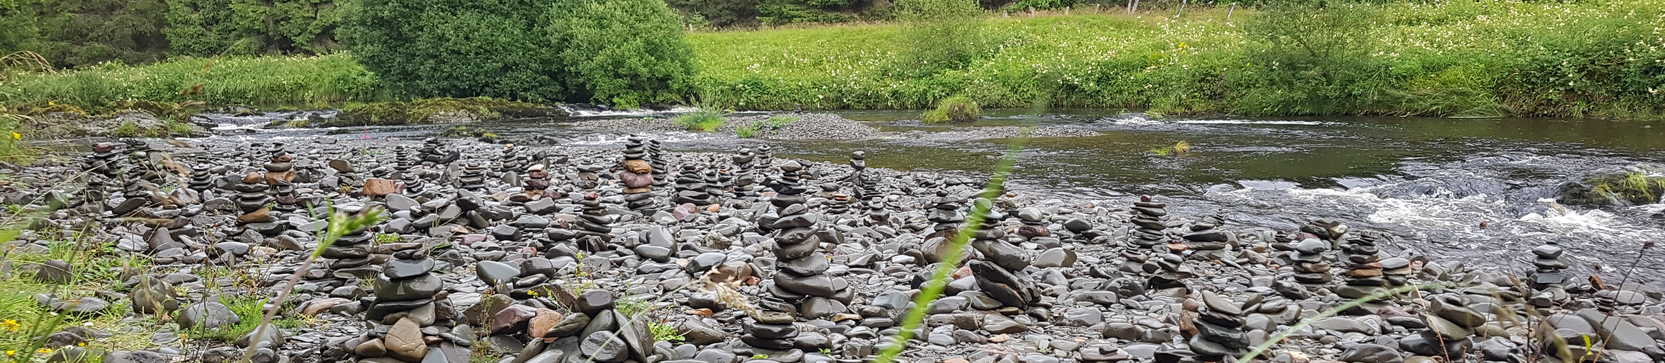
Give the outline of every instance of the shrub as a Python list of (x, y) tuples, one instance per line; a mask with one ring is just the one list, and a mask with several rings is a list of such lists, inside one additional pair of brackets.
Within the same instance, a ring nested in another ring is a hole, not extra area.
[(928, 111), (922, 115), (921, 121), (927, 123), (958, 122), (971, 122), (975, 121), (980, 117), (981, 111), (978, 104), (974, 101), (964, 96), (955, 96), (941, 100), (933, 110)]
[(556, 50), (545, 32), (547, 24), (543, 0), (363, 0), (348, 18), (340, 34), (358, 60), (401, 96), (416, 97), (464, 97), (481, 96), (538, 101), (560, 99), (564, 92), (563, 71), (555, 57)]
[(1370, 31), (1376, 8), (1352, 4), (1326, 6), (1322, 3), (1290, 2), (1274, 6), (1248, 23), (1244, 32), (1250, 39), (1246, 60), (1259, 72), (1239, 76), (1238, 80), (1244, 82), (1245, 94), (1239, 107), (1255, 113), (1278, 114), (1321, 114), (1346, 113), (1375, 107), (1387, 94), (1375, 91), (1390, 88), (1382, 85), (1390, 74), (1387, 64), (1374, 55)]
[(210, 59), (183, 57), (161, 63), (139, 66), (107, 64), (70, 72), (17, 74), (9, 82), (0, 82), (0, 104), (11, 107), (48, 104), (75, 105), (93, 113), (102, 113), (131, 105), (131, 100), (167, 103), (196, 102), (211, 106), (240, 105), (259, 107), (338, 107), (342, 102), (359, 101), (376, 98), (372, 91), (376, 84), (375, 77), (346, 54), (315, 57), (222, 57)]
[(722, 112), (710, 109), (703, 108), (699, 110), (678, 116), (674, 119), (674, 123), (691, 131), (706, 132), (714, 131), (722, 127), (726, 122)]
[(690, 80), (694, 74), (693, 54), (683, 35), (677, 16), (661, 0), (567, 0), (558, 2), (550, 8), (551, 23), (545, 29), (558, 29), (547, 36), (554, 41), (553, 46), (561, 51), (558, 57), (569, 96), (565, 100), (581, 102), (597, 102), (624, 108), (635, 108), (643, 105), (679, 102), (692, 90)]

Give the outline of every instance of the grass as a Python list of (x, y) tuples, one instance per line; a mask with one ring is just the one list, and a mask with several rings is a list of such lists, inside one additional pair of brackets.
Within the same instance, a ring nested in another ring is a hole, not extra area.
[(392, 101), (361, 103), (351, 103), (341, 108), (342, 113), (338, 118), (315, 126), (329, 127), (424, 124), (466, 121), (480, 121), (495, 120), (514, 117), (537, 117), (555, 115), (558, 111), (552, 107), (536, 104), (483, 97), (472, 98), (434, 98), (405, 101)]
[(78, 299), (100, 290), (113, 290), (123, 282), (118, 271), (124, 269), (145, 269), (148, 264), (145, 259), (116, 257), (111, 246), (94, 244), (84, 239), (74, 237), (67, 241), (49, 243), (47, 253), (28, 253), (12, 250), (0, 251), (5, 261), (14, 267), (56, 259), (70, 262), (76, 267), (73, 280), (65, 285), (43, 283), (26, 274), (13, 272), (0, 276), (0, 283), (8, 287), (0, 290), (0, 351), (10, 352), (7, 358), (26, 361), (51, 355), (54, 349), (44, 347), (45, 337), (72, 325), (88, 326), (111, 333), (111, 338), (91, 339), (79, 348), (93, 352), (109, 350), (129, 350), (149, 347), (151, 334), (168, 325), (146, 316), (130, 319), (125, 317), (131, 310), (129, 301), (111, 301), (106, 313), (92, 316), (73, 316), (56, 314), (35, 301), (34, 294), (51, 294), (66, 300)]
[(749, 124), (743, 125), (736, 128), (736, 135), (740, 138), (752, 138), (760, 135), (765, 131), (771, 131), (780, 129), (800, 120), (802, 117), (785, 115), (774, 115), (764, 120), (755, 121)]
[(683, 127), (690, 131), (701, 132), (712, 132), (722, 127), (727, 122), (723, 112), (715, 109), (702, 107), (698, 110), (678, 116), (673, 120), (676, 125)]
[(15, 163), (24, 163), (33, 159), (35, 152), (23, 144), (24, 136), (21, 129), (27, 117), (21, 115), (0, 113), (0, 161)]
[[(701, 91), (748, 109), (920, 109), (951, 95), (963, 94), (985, 107), (1023, 108), (1038, 100), (1055, 106), (1148, 109), (1170, 114), (1225, 113), (1256, 115), (1328, 114), (1377, 114), (1401, 116), (1533, 116), (1643, 118), (1665, 113), (1665, 74), (1656, 69), (1665, 52), (1656, 35), (1665, 31), (1665, 4), (1642, 0), (1605, 0), (1570, 3), (1546, 2), (1399, 2), (1377, 5), (1351, 5), (1378, 14), (1355, 26), (1362, 41), (1350, 44), (1370, 66), (1358, 82), (1335, 83), (1333, 95), (1279, 82), (1279, 69), (1255, 65), (1251, 52), (1269, 47), (1245, 26), (1263, 11), (1239, 8), (1229, 19), (1225, 8), (1196, 7), (1175, 18), (1170, 11), (1130, 14), (1121, 11), (1056, 13), (986, 19), (982, 34), (990, 45), (967, 66), (921, 77), (894, 76), (887, 70), (906, 54), (905, 27), (898, 24), (860, 24), (746, 31), (698, 32), (689, 36), (701, 70), (696, 83)], [(1335, 107), (1307, 107), (1309, 98), (1335, 102)]]
[(137, 100), (168, 103), (197, 102), (212, 106), (235, 105), (274, 108), (323, 108), (339, 106), (343, 103), (384, 100), (376, 86), (375, 77), (347, 54), (336, 54), (324, 56), (261, 57), (173, 58), (165, 62), (138, 66), (106, 64), (68, 72), (12, 74), (10, 82), (0, 82), (0, 105), (15, 106), (53, 102), (78, 106), (95, 113), (113, 111), (127, 101)]
[(1655, 203), (1660, 201), (1660, 195), (1665, 193), (1665, 177), (1651, 176), (1641, 172), (1629, 172), (1619, 176), (1612, 176), (1600, 177), (1592, 179), (1594, 185), (1591, 189), (1592, 192), (1603, 197), (1626, 202), (1638, 205)]

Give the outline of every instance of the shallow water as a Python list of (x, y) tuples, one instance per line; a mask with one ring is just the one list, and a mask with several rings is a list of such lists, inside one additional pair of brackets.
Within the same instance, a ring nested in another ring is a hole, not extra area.
[[(1554, 203), (1556, 186), (1596, 172), (1665, 162), (1665, 125), (1592, 120), (1366, 118), (1152, 120), (1139, 115), (1100, 110), (1063, 110), (1043, 115), (996, 109), (974, 125), (923, 125), (912, 111), (853, 111), (842, 114), (889, 132), (914, 132), (951, 137), (910, 136), (856, 141), (766, 141), (736, 139), (731, 135), (672, 133), (656, 135), (673, 150), (732, 151), (743, 145), (773, 144), (777, 156), (843, 163), (851, 151), (866, 150), (870, 167), (986, 174), (1004, 149), (1020, 142), (1022, 147), (1011, 183), (1032, 195), (1063, 200), (1107, 200), (1119, 207), (1141, 193), (1166, 197), (1179, 217), (1221, 216), (1232, 225), (1292, 229), (1312, 218), (1339, 219), (1356, 228), (1386, 230), (1400, 238), (1383, 246), (1387, 252), (1432, 256), (1441, 261), (1458, 261), (1482, 268), (1518, 271), (1529, 269), (1529, 248), (1550, 241), (1561, 241), (1585, 272), (1607, 266), (1601, 273), (1613, 283), (1640, 256), (1642, 262), (1631, 281), (1665, 282), (1665, 253), (1641, 250), (1642, 242), (1665, 239), (1665, 203), (1613, 210), (1566, 209)], [(622, 135), (580, 131), (570, 122), (554, 123), (530, 120), (483, 125), (510, 140), (546, 136), (566, 145), (617, 147)], [(977, 128), (1004, 126), (1071, 126), (1099, 131), (1099, 136), (969, 140), (951, 136)], [(321, 133), (356, 138), (421, 138), (440, 130), (438, 126), (283, 131), (221, 137), (244, 138), (312, 137)], [(1188, 153), (1160, 156), (1151, 151), (1184, 141), (1192, 146)]]

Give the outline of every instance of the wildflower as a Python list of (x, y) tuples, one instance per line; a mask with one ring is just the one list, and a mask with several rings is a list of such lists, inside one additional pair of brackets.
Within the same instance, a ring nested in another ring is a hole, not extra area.
[(15, 332), (21, 329), (21, 325), (15, 320), (11, 319), (7, 319), (0, 322), (0, 328), (3, 328), (11, 332)]
[(532, 291), (528, 291), (528, 294), (532, 296), (538, 296), (541, 294), (536, 290), (530, 290)]
[(49, 354), (53, 352), (53, 350), (48, 348), (41, 348), (37, 349), (36, 353), (41, 354)]
[(4, 353), (9, 357), (11, 357), (16, 355), (16, 350), (8, 350)]
[(14, 140), (21, 140), (23, 136), (19, 133), (15, 131), (14, 131), (10, 133), (12, 134), (11, 135)]

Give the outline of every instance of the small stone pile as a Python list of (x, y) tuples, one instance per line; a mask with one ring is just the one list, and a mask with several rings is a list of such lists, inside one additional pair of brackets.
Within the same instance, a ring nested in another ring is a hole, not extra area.
[(1217, 228), (1222, 222), (1217, 218), (1207, 218), (1190, 225), (1190, 232), (1182, 236), (1185, 243), (1186, 249), (1198, 254), (1203, 254), (1207, 255), (1216, 254), (1230, 246), (1234, 239), (1231, 234)]
[(1152, 289), (1160, 290), (1164, 289), (1185, 288), (1184, 279), (1194, 275), (1184, 265), (1185, 257), (1175, 254), (1160, 254), (1159, 257), (1151, 257), (1143, 264), (1143, 271), (1150, 276), (1147, 279), (1147, 286)]
[(861, 190), (866, 184), (865, 171), (866, 167), (865, 156), (865, 152), (861, 151), (854, 151), (850, 157), (849, 164), (851, 168), (851, 174), (843, 180), (852, 190), (859, 194)]
[(669, 175), (670, 169), (664, 158), (665, 154), (660, 141), (656, 139), (652, 140), (648, 140), (647, 149), (647, 160), (649, 164), (653, 178), (653, 185), (656, 191), (670, 191), (670, 183), (671, 179)]
[(1337, 242), (1342, 241), (1349, 229), (1346, 225), (1336, 221), (1320, 220), (1314, 220), (1299, 228), (1304, 235), (1321, 239), (1330, 243), (1333, 248)]
[(795, 344), (794, 340), (798, 337), (799, 331), (794, 323), (795, 319), (790, 313), (775, 311), (766, 311), (755, 314), (744, 327), (746, 333), (739, 338), (744, 344), (753, 347), (771, 350), (783, 350), (792, 349)]
[(480, 162), (468, 162), (462, 169), (460, 174), (457, 179), (458, 187), (463, 190), (478, 192), (485, 190), (485, 168)]
[(605, 251), (610, 248), (612, 225), (614, 218), (609, 215), (607, 209), (600, 204), (599, 195), (591, 193), (584, 196), (583, 207), (583, 213), (577, 222), (581, 230), (577, 231), (578, 244), (581, 249), (591, 252)]
[(397, 172), (396, 179), (403, 184), (405, 193), (414, 196), (420, 196), (425, 192), (426, 186), (424, 182), (425, 178), (420, 175), (420, 165), (422, 162), (422, 157), (418, 153), (414, 153), (407, 147), (401, 146), (396, 149), (396, 158), (394, 167)]
[(1199, 313), (1193, 324), (1198, 333), (1191, 337), (1187, 344), (1190, 350), (1197, 354), (1202, 361), (1221, 361), (1224, 357), (1237, 357), (1251, 346), (1245, 330), (1244, 307), (1206, 289), (1202, 294), (1203, 305), (1208, 309)]
[(841, 193), (836, 193), (829, 197), (827, 205), (827, 213), (836, 216), (840, 216), (849, 213), (852, 202), (849, 195)]
[[(205, 164), (199, 169), (193, 170), (191, 174), (191, 179), (188, 184), (188, 188), (199, 193), (204, 193), (214, 189), (214, 184), (215, 174), (212, 168)], [(93, 188), (89, 185), (89, 189)]]
[[(1039, 295), (1022, 270), (1033, 262), (1033, 257), (1025, 250), (1004, 240), (1005, 235), (1000, 229), (992, 228), (985, 219), (985, 225), (974, 233), (973, 248), (982, 256), (982, 260), (975, 260), (970, 263), (970, 267), (980, 290), (1004, 305), (1025, 309), (1037, 301)], [(989, 203), (985, 198), (977, 203)]]
[(707, 192), (707, 187), (704, 179), (700, 174), (700, 166), (692, 164), (682, 165), (682, 169), (676, 178), (675, 187), (676, 193), (672, 200), (677, 204), (692, 204), (696, 206), (702, 206), (711, 204), (711, 200), (710, 196)]
[(772, 157), (772, 148), (768, 145), (764, 145), (759, 148), (757, 155), (757, 166), (761, 172), (767, 173), (776, 166)]
[(1021, 224), (1016, 230), (1016, 234), (1027, 239), (1050, 236), (1051, 234), (1044, 217), (1038, 209), (1032, 208), (1021, 208), (1015, 213)]
[(1452, 357), (1460, 357), (1470, 350), (1471, 342), (1470, 337), (1474, 335), (1474, 329), (1486, 324), (1486, 316), (1467, 306), (1467, 301), (1459, 294), (1442, 294), (1429, 297), (1430, 303), (1422, 317), (1428, 330), (1418, 334), (1409, 335), (1400, 340), (1400, 347), (1416, 355), (1443, 357), (1450, 353)]
[(361, 180), (353, 166), (348, 161), (336, 159), (338, 160), (330, 160), (327, 165), (336, 172), (335, 179), (336, 177), (335, 187), (343, 187), (357, 189), (363, 185), (363, 180)]
[(1156, 246), (1166, 244), (1169, 239), (1166, 234), (1166, 221), (1167, 217), (1166, 204), (1154, 202), (1150, 196), (1141, 196), (1140, 201), (1135, 202), (1133, 209), (1134, 214), (1130, 221), (1135, 227), (1128, 242), (1135, 248), (1149, 250)]
[(749, 201), (758, 199), (760, 186), (757, 174), (754, 170), (754, 161), (755, 157), (752, 153), (750, 148), (742, 148), (739, 153), (731, 158), (733, 169), (733, 188), (735, 201)]
[[(241, 179), (239, 184), (234, 185), (232, 189), (236, 192), (236, 198), (234, 202), (243, 216), (239, 217), (239, 222), (247, 223), (270, 222), (270, 217), (266, 215), (265, 206), (270, 200), (268, 193), (269, 187), (262, 183), (262, 177), (254, 172), (246, 175)], [(255, 215), (256, 211), (260, 214)]]
[(729, 197), (729, 192), (728, 187), (731, 181), (729, 177), (722, 171), (714, 167), (717, 162), (713, 160), (709, 162), (713, 167), (707, 168), (703, 173), (702, 177), (705, 183), (705, 192), (709, 199), (711, 204), (721, 204), (723, 199)]
[(441, 140), (436, 138), (427, 138), (419, 152), (421, 161), (430, 165), (446, 165), (451, 163), (460, 158), (460, 152), (453, 150), (446, 150), (445, 146)]
[(925, 238), (950, 238), (956, 233), (961, 223), (965, 221), (965, 215), (960, 211), (963, 199), (949, 195), (945, 189), (937, 192), (938, 199), (932, 204), (932, 209), (927, 219), (934, 224), (933, 232)]
[(545, 164), (534, 165), (527, 169), (527, 176), (524, 182), (523, 192), (524, 200), (520, 202), (525, 202), (531, 200), (541, 199), (551, 186), (550, 174), (545, 169)]
[(321, 256), (333, 260), (329, 265), (332, 270), (340, 270), (366, 266), (374, 260), (370, 250), (373, 237), (366, 228), (349, 232), (341, 237), (333, 244), (325, 250)]
[(1324, 285), (1331, 281), (1330, 265), (1326, 260), (1324, 254), (1330, 248), (1330, 244), (1316, 238), (1306, 238), (1294, 246), (1296, 254), (1292, 259), (1296, 282), (1304, 285), (1313, 286)]
[(867, 224), (876, 226), (890, 224), (890, 215), (889, 210), (885, 206), (885, 196), (878, 188), (879, 183), (864, 177), (862, 186), (856, 189), (861, 201), (862, 206), (866, 208), (866, 212), (867, 216), (866, 220)]
[(818, 318), (848, 311), (847, 307), (854, 295), (845, 279), (828, 276), (826, 272), (830, 267), (829, 258), (818, 250), (822, 242), (830, 242), (827, 232), (816, 230), (816, 217), (809, 213), (802, 195), (804, 191), (798, 183), (802, 166), (794, 161), (780, 166), (783, 173), (783, 188), (770, 203), (776, 207), (779, 218), (772, 221), (769, 227), (775, 231), (771, 236), (774, 243), (773, 253), (777, 259), (778, 273), (773, 276), (770, 290), (775, 299), (794, 307), (799, 315)]
[(652, 192), (656, 180), (655, 175), (656, 170), (652, 167), (650, 162), (645, 159), (648, 153), (644, 150), (643, 141), (639, 138), (633, 137), (628, 139), (623, 154), (622, 169), (617, 176), (624, 186), (623, 192), (627, 208), (645, 215), (651, 215), (656, 208), (654, 196)]
[(357, 355), (364, 358), (388, 357), (408, 362), (431, 361), (434, 354), (430, 354), (430, 342), (438, 343), (447, 341), (438, 334), (450, 329), (441, 329), (453, 323), (440, 320), (453, 314), (439, 314), (437, 310), (450, 310), (449, 304), (445, 304), (444, 281), (438, 276), (431, 273), (436, 264), (418, 249), (397, 252), (384, 266), (382, 272), (376, 276), (374, 303), (366, 310), (365, 319), (375, 324), (390, 324), (385, 333), (377, 337), (374, 333), (358, 340), (352, 351)]
[(1386, 259), (1380, 261), (1384, 277), (1388, 287), (1395, 288), (1409, 285), (1411, 276), (1414, 272), (1409, 259), (1401, 257), (1395, 257)]
[(1342, 297), (1350, 299), (1358, 299), (1382, 291), (1387, 282), (1383, 277), (1383, 268), (1378, 256), (1377, 235), (1372, 233), (1362, 233), (1354, 235), (1342, 249), (1346, 256), (1348, 264), (1347, 278), (1344, 286), (1336, 289), (1335, 293)]
[(1530, 274), (1531, 287), (1538, 292), (1531, 297), (1530, 302), (1539, 307), (1548, 307), (1566, 301), (1568, 295), (1563, 286), (1571, 279), (1568, 273), (1562, 271), (1569, 267), (1563, 257), (1564, 249), (1555, 242), (1550, 242), (1533, 249), (1535, 271)]

